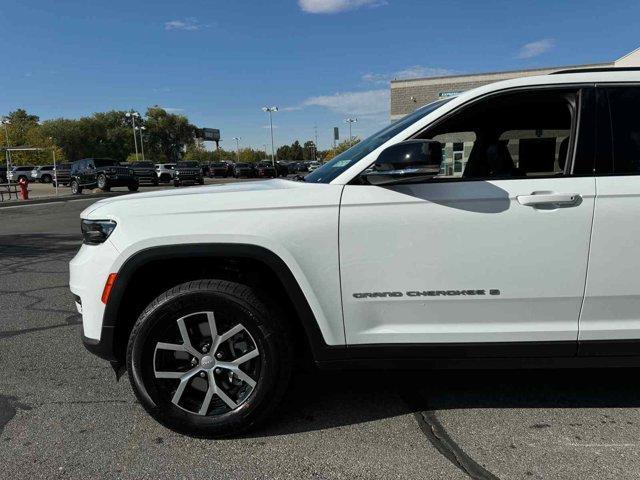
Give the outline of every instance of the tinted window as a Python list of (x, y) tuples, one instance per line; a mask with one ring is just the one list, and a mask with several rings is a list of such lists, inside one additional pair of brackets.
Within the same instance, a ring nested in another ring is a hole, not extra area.
[(199, 166), (199, 163), (197, 162), (181, 162), (177, 164), (177, 167), (184, 168), (195, 168)]
[(154, 168), (154, 164), (150, 162), (144, 162), (140, 161), (135, 163), (131, 166), (135, 167), (150, 168)]
[(439, 141), (442, 145), (443, 157), (440, 174), (433, 180), (509, 178), (541, 177), (563, 175), (568, 156), (576, 98), (575, 92), (567, 91), (551, 92), (526, 92), (502, 95), (479, 101), (453, 115), (446, 120), (422, 133), (420, 137)]
[(620, 174), (627, 174), (640, 173), (640, 88), (608, 88), (613, 145), (613, 173)]

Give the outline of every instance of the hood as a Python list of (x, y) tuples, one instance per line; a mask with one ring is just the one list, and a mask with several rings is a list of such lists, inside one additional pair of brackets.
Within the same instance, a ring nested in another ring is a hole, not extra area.
[(293, 191), (298, 189), (317, 189), (330, 186), (323, 184), (309, 184), (289, 180), (275, 179), (267, 181), (246, 182), (221, 185), (212, 185), (179, 189), (170, 189), (125, 195), (103, 199), (91, 205), (81, 213), (81, 218), (124, 218), (129, 217), (178, 214), (185, 212), (191, 213), (236, 210), (257, 210), (267, 208), (279, 208), (298, 205), (300, 196)]

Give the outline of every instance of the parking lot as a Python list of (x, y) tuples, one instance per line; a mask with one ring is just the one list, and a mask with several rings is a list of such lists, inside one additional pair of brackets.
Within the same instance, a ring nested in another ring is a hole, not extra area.
[(71, 201), (41, 205), (18, 205), (0, 211), (0, 437), (1, 478), (116, 478), (317, 479), (517, 479), (631, 479), (640, 477), (640, 390), (637, 370), (432, 372), (298, 372), (276, 417), (259, 430), (241, 438), (213, 441), (180, 436), (156, 424), (136, 402), (125, 376), (118, 383), (109, 365), (85, 351), (80, 342), (80, 320), (69, 292), (67, 264), (80, 246), (78, 214), (94, 200), (88, 196)]

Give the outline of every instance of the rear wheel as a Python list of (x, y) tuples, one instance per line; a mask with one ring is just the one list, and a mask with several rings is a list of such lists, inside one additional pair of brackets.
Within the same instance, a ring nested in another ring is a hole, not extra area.
[(175, 179), (173, 183), (174, 187), (178, 187), (180, 186), (180, 182), (176, 180)]
[(50, 175), (43, 175), (42, 178), (42, 182), (45, 183), (52, 183), (52, 176)]
[(132, 192), (134, 192), (138, 191), (139, 187), (139, 184), (137, 183), (132, 184), (128, 185), (128, 190)]
[(138, 399), (150, 415), (164, 425), (174, 430), (195, 436), (216, 437), (235, 435), (254, 427), (269, 416), (282, 397), (290, 376), (292, 353), (288, 330), (280, 317), (272, 313), (250, 288), (236, 283), (218, 280), (201, 280), (183, 284), (166, 292), (153, 301), (140, 316), (132, 331), (127, 348), (127, 363), (130, 380)]

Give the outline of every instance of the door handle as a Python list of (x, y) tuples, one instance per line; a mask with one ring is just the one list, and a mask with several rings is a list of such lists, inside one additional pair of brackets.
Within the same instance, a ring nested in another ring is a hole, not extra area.
[(570, 193), (566, 194), (562, 193), (538, 193), (534, 192), (530, 195), (521, 195), (516, 197), (518, 201), (521, 205), (534, 207), (540, 205), (572, 206), (578, 204), (582, 197), (576, 193)]

